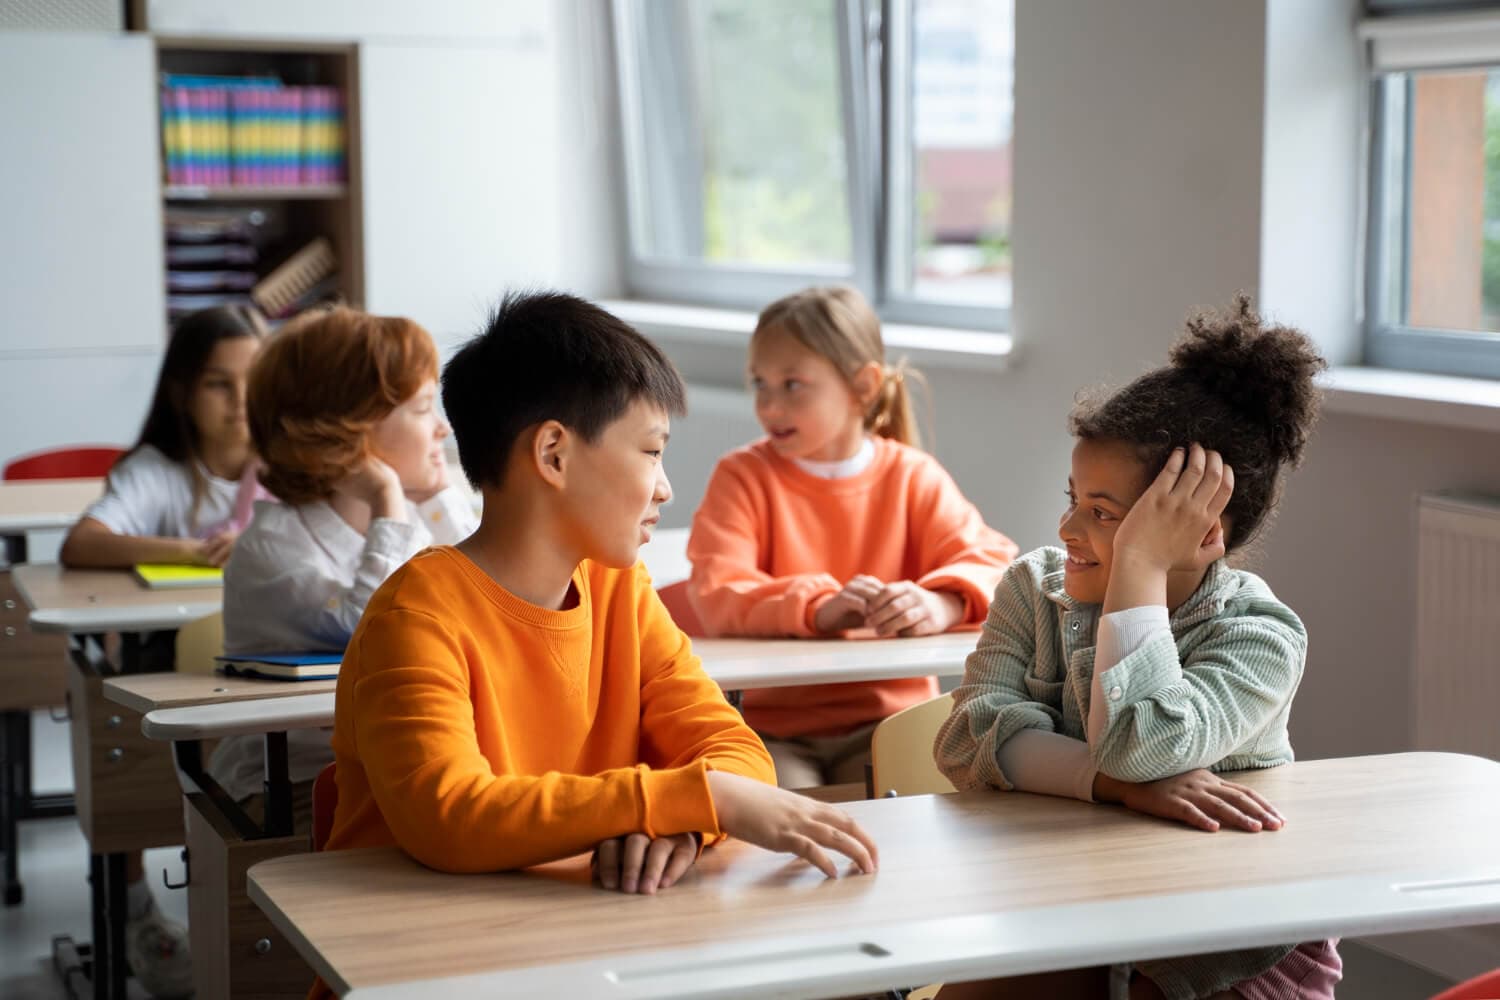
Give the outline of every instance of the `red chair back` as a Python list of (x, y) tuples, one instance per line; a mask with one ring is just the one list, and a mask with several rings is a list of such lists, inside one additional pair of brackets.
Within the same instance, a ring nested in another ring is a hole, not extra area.
[(113, 464), (124, 453), (124, 449), (110, 446), (91, 446), (48, 450), (21, 457), (6, 464), (0, 477), (6, 480), (76, 479), (100, 478), (106, 475)]
[(702, 636), (706, 634), (702, 623), (688, 597), (688, 580), (683, 580), (658, 589), (658, 595), (674, 621), (682, 631), (690, 636)]
[(331, 834), (338, 798), (338, 791), (336, 781), (336, 764), (330, 763), (321, 770), (315, 779), (312, 791), (312, 846), (314, 851), (323, 851)]
[(1456, 985), (1432, 998), (1432, 1000), (1497, 1000), (1500, 996), (1500, 968)]

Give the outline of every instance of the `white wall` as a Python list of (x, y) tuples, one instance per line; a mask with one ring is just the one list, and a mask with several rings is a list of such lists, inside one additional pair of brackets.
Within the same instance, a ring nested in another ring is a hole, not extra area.
[(1267, 3), (1266, 80), (1259, 305), (1265, 313), (1310, 331), (1333, 364), (1356, 364), (1362, 353), (1360, 324), (1362, 284), (1356, 277), (1360, 267), (1361, 137), (1364, 128), (1360, 47), (1351, 30), (1360, 4), (1354, 0), (1271, 0)]

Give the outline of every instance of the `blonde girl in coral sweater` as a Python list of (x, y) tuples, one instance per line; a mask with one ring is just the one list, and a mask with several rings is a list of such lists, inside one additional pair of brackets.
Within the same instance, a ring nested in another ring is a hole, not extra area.
[[(721, 458), (694, 519), (687, 552), (693, 566), (688, 595), (707, 635), (827, 637), (858, 633), (883, 637), (928, 635), (983, 622), (995, 587), (1018, 547), (988, 525), (935, 458), (920, 449), (904, 365), (887, 366), (878, 317), (857, 290), (819, 286), (782, 298), (762, 311), (751, 341), (748, 367), (756, 414), (767, 436)], [(745, 717), (766, 740), (784, 788), (862, 780), (872, 729), (882, 718), (938, 693), (934, 678), (781, 688), (745, 692)]]

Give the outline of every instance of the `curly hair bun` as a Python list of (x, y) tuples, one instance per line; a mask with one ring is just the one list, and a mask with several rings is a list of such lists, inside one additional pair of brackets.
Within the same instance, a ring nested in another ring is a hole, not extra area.
[(1240, 293), (1227, 313), (1205, 312), (1188, 319), (1186, 335), (1169, 352), (1172, 367), (1236, 409), (1246, 421), (1265, 428), (1275, 460), (1295, 465), (1300, 459), (1316, 418), (1321, 394), (1314, 377), (1328, 366), (1308, 337), (1296, 329), (1279, 325), (1265, 325), (1246, 294)]

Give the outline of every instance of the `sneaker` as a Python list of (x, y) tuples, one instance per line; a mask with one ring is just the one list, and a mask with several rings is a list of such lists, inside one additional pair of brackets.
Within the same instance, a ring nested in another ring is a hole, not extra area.
[(166, 917), (153, 901), (150, 908), (143, 916), (127, 921), (125, 933), (125, 954), (129, 968), (139, 983), (151, 996), (160, 1000), (181, 1000), (192, 996), (194, 987), (188, 934), (184, 926)]

